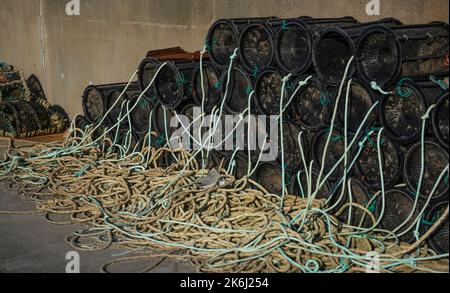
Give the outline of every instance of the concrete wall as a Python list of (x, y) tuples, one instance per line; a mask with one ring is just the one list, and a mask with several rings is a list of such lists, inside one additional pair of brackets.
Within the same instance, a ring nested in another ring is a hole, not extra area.
[(368, 16), (364, 11), (369, 0), (179, 0), (81, 0), (81, 16), (66, 16), (65, 7), (69, 0), (0, 0), (0, 58), (22, 69), (27, 75), (35, 72), (42, 81), (51, 102), (60, 104), (72, 115), (81, 112), (80, 95), (89, 82), (93, 84), (128, 81), (138, 64), (148, 50), (179, 45), (188, 50), (201, 49), (208, 28), (215, 19), (227, 17), (268, 16), (291, 17), (305, 15), (320, 17), (333, 17), (351, 15), (362, 21), (376, 20), (383, 17), (394, 16), (406, 23), (420, 23), (439, 20), (448, 22), (449, 0), (381, 0), (381, 16)]

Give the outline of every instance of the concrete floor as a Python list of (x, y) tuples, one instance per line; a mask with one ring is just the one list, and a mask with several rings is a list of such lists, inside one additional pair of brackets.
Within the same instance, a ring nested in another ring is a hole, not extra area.
[[(46, 222), (43, 214), (31, 215), (6, 215), (0, 214), (0, 273), (64, 273), (67, 263), (66, 254), (73, 249), (64, 240), (74, 232), (78, 230), (83, 226), (71, 225), (66, 226), (52, 225)], [(102, 265), (121, 256), (113, 256), (127, 251), (114, 249), (108, 249), (100, 252), (80, 252), (80, 273), (99, 273)], [(28, 202), (17, 196), (17, 192), (8, 190), (4, 183), (0, 183), (0, 211), (34, 211), (34, 202)], [(195, 272), (193, 267), (185, 263), (179, 263), (171, 260), (167, 260), (151, 272), (158, 273), (191, 273)], [(161, 259), (157, 259), (138, 263), (125, 264), (111, 267), (112, 272), (128, 273), (139, 272), (157, 263)]]

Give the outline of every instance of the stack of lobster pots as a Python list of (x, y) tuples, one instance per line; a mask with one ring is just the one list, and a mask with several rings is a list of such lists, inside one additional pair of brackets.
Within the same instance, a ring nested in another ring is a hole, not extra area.
[[(209, 154), (225, 168), (232, 163), (235, 177), (247, 176), (248, 162), (257, 167), (251, 176), (271, 193), (281, 194), (284, 185), (290, 194), (305, 196), (311, 195), (306, 189), (306, 173), (311, 175), (313, 187), (321, 185), (315, 197), (325, 199), (337, 210), (349, 201), (362, 205), (382, 220), (383, 228), (401, 235), (402, 242), (415, 241), (413, 229), (409, 229), (414, 218), (424, 209), (421, 232), (425, 231), (448, 206), (449, 119), (448, 110), (448, 61), (449, 31), (448, 24), (439, 22), (417, 25), (406, 25), (392, 18), (362, 24), (352, 17), (332, 18), (303, 17), (288, 19), (267, 17), (263, 18), (228, 19), (217, 20), (210, 28), (206, 38), (204, 52), (189, 53), (177, 47), (149, 52), (139, 66), (138, 81), (130, 85), (122, 99), (133, 101), (143, 93), (143, 97), (131, 113), (130, 122), (136, 144), (148, 133), (150, 124), (156, 134), (155, 145), (163, 145), (174, 129), (170, 127), (170, 121), (176, 112), (195, 119), (192, 109), (199, 106), (204, 113), (228, 115), (250, 114), (280, 117), (284, 155), (273, 161), (257, 163), (260, 152), (241, 150), (215, 150)], [(84, 123), (103, 122), (105, 127), (115, 126), (126, 103), (116, 100), (127, 84), (89, 86), (83, 95)], [(448, 220), (430, 240), (430, 245), (439, 253), (448, 252)], [(342, 219), (356, 225), (371, 227), (372, 223), (359, 211), (342, 215)], [(125, 131), (131, 127), (123, 123), (119, 126)], [(263, 129), (270, 129), (269, 125), (264, 125)], [(380, 190), (384, 195), (381, 201)]]

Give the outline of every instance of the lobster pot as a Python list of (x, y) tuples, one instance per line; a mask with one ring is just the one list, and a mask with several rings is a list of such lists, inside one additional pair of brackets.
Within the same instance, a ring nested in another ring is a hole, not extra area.
[[(340, 159), (344, 156), (345, 148), (344, 140), (344, 136), (340, 130), (335, 129), (331, 135), (331, 137), (325, 157), (324, 161), (322, 160), (324, 155), (325, 147), (328, 138), (331, 130), (325, 128), (317, 132), (312, 139), (311, 150), (312, 155), (316, 166), (324, 166), (324, 176), (326, 176), (330, 173), (329, 179), (331, 182), (335, 182), (342, 178), (345, 168), (344, 159), (341, 163), (337, 164)], [(352, 157), (349, 155), (349, 161)], [(337, 167), (332, 171), (335, 165)]]
[(19, 122), (16, 117), (14, 108), (11, 107), (8, 102), (0, 102), (0, 136), (3, 137), (9, 137), (13, 138), (17, 136), (17, 130), (19, 126), (18, 124)]
[(26, 80), (26, 84), (30, 91), (31, 99), (32, 100), (37, 100), (42, 99), (47, 100), (44, 89), (43, 88), (39, 80), (36, 75), (33, 74), (29, 76), (30, 77)]
[(263, 22), (250, 24), (245, 27), (240, 35), (239, 44), (239, 55), (241, 63), (247, 71), (257, 75), (262, 68), (269, 67), (273, 65), (275, 61), (275, 37), (282, 25), (282, 21), (279, 19), (270, 19)]
[[(424, 146), (424, 167), (423, 178), (419, 194), (421, 198), (425, 199), (429, 198), (437, 182), (439, 177), (449, 163), (449, 153), (438, 144), (432, 141), (425, 141)], [(422, 166), (421, 143), (416, 143), (408, 152), (405, 159), (404, 168), (404, 176), (409, 188), (416, 193), (418, 188)], [(445, 197), (448, 197), (448, 170), (447, 170), (432, 196), (432, 201), (438, 201)]]
[(449, 93), (445, 93), (439, 100), (433, 113), (432, 120), (433, 128), (433, 132), (435, 137), (444, 148), (449, 149)]
[[(279, 115), (281, 111), (280, 108), (282, 86), (283, 82), (283, 78), (277, 69), (266, 69), (261, 72), (255, 84), (255, 96), (256, 106), (259, 112), (265, 115)], [(283, 101), (284, 101), (283, 105), (287, 103), (289, 99), (288, 85), (285, 86)]]
[(104, 116), (106, 112), (105, 97), (108, 93), (116, 87), (123, 84), (117, 84), (95, 85), (91, 85), (86, 88), (82, 96), (82, 106), (84, 115), (88, 120), (91, 124), (99, 122)]
[[(291, 105), (291, 111), (292, 119), (306, 130), (315, 131), (323, 127), (329, 123), (332, 109), (332, 103), (330, 94), (326, 86), (315, 77), (311, 78), (307, 84), (298, 90)], [(298, 78), (294, 83), (293, 91), (298, 84), (298, 82), (306, 79), (306, 76)]]
[(167, 141), (166, 131), (169, 136), (171, 136), (172, 130), (170, 126), (171, 122), (175, 115), (173, 111), (165, 107), (161, 103), (156, 103), (154, 107), (152, 128), (158, 135), (158, 140), (157, 145), (160, 147), (164, 145)]
[[(449, 252), (449, 220), (447, 216), (441, 226), (428, 238), (428, 242), (432, 249), (438, 254), (445, 254)], [(426, 216), (425, 221), (430, 228), (442, 217), (449, 205), (449, 201), (446, 202), (442, 202), (432, 207)]]
[[(304, 198), (308, 196), (308, 182), (307, 175), (304, 171), (300, 171), (292, 176), (290, 187), (290, 193), (296, 196), (300, 196)], [(315, 199), (322, 200), (320, 199), (327, 200), (332, 196), (333, 192), (333, 186), (327, 179), (323, 185), (323, 186), (319, 188), (316, 195), (315, 194)], [(316, 188), (318, 179), (318, 171), (313, 168), (311, 175), (311, 196), (316, 192)], [(300, 178), (300, 184), (298, 183)], [(324, 178), (320, 179), (323, 180)]]
[[(127, 109), (126, 101), (130, 100), (131, 96), (135, 95), (139, 95), (139, 88), (137, 83), (131, 83), (127, 88), (126, 87), (128, 85), (125, 83), (113, 87), (104, 97), (105, 113), (109, 111), (107, 117), (108, 125), (113, 126), (117, 123), (120, 116), (125, 114), (128, 112)], [(130, 108), (135, 105), (131, 102), (128, 107)], [(123, 124), (127, 122), (127, 119), (124, 119), (122, 123)], [(126, 91), (123, 94), (123, 92), (126, 88)]]
[[(265, 188), (270, 194), (281, 195), (282, 193), (282, 170), (281, 165), (277, 162), (264, 162), (259, 164), (253, 176), (256, 182)], [(287, 178), (286, 185), (291, 181)]]
[(312, 59), (313, 45), (315, 40), (322, 30), (332, 27), (338, 26), (337, 27), (353, 25), (358, 22), (352, 17), (344, 17), (342, 18), (301, 18), (285, 20), (282, 24), (281, 28), (277, 34), (275, 46), (276, 47), (275, 54), (277, 63), (285, 75), (286, 74), (291, 73), (294, 75), (299, 75), (308, 71), (312, 65)]
[(174, 109), (181, 105), (184, 101), (192, 99), (192, 94), (193, 90), (192, 85), (192, 76), (195, 68), (198, 67), (198, 62), (184, 61), (177, 61), (175, 62), (169, 62), (161, 69), (160, 73), (156, 76), (154, 85), (156, 97), (161, 104), (170, 109)]
[(236, 177), (234, 178), (240, 179), (245, 177), (248, 173), (248, 155), (244, 152), (242, 151), (238, 151), (234, 156), (234, 152), (227, 157), (225, 159), (225, 164), (224, 169), (230, 168), (233, 172), (231, 174)]
[(75, 132), (74, 130), (73, 136), (81, 138), (83, 135), (87, 134), (86, 131), (87, 128), (90, 124), (88, 120), (87, 120), (85, 116), (78, 115), (75, 119), (74, 124)]
[(48, 108), (48, 114), (50, 121), (50, 127), (52, 128), (52, 132), (56, 132), (60, 133), (66, 130), (70, 125), (70, 121), (69, 117), (67, 113), (61, 106), (57, 105), (53, 105)]
[(1, 103), (1, 107), (0, 111), (5, 113), (9, 117), (8, 119), (15, 128), (14, 134), (15, 133), (17, 137), (25, 137), (34, 136), (39, 132), (37, 131), (43, 130), (46, 122), (48, 123), (48, 119), (45, 121), (41, 121), (38, 115), (29, 102), (19, 100), (14, 102), (5, 102)]
[[(412, 212), (413, 215), (407, 223), (400, 230), (395, 233), (398, 235), (405, 231), (405, 229), (409, 227), (417, 217), (421, 208), (418, 207), (413, 211), (414, 207), (414, 200), (412, 196), (403, 190), (394, 189), (386, 192), (385, 195), (385, 202), (384, 211), (381, 223), (383, 229), (393, 232), (395, 229), (406, 221)], [(410, 243), (415, 240), (414, 233), (414, 228), (407, 233), (399, 238), (403, 242)], [(376, 218), (380, 218), (383, 208), (383, 201), (379, 198), (377, 202), (375, 214)]]
[[(194, 70), (193, 77), (193, 98), (197, 106), (201, 107), (203, 106), (205, 112), (210, 112), (220, 101), (220, 80), (221, 74), (219, 70), (210, 62), (206, 62), (203, 66), (202, 70), (200, 70), (200, 65)], [(202, 82), (202, 74), (203, 76), (203, 85)]]
[[(374, 22), (370, 22), (366, 23), (340, 27), (333, 27), (323, 30), (320, 35), (316, 40), (313, 47), (313, 65), (320, 79), (331, 86), (335, 86), (340, 83), (344, 75), (348, 63), (351, 57), (355, 55), (356, 47), (356, 43), (364, 31), (365, 30), (370, 27), (379, 24), (383, 24), (387, 26), (392, 26), (401, 24), (398, 20), (389, 18)], [(351, 65), (349, 72), (349, 76), (352, 76), (355, 70), (355, 66)]]
[(248, 99), (250, 94), (253, 90), (253, 81), (243, 68), (235, 64), (231, 70), (230, 79), (228, 82), (228, 74), (226, 71), (222, 74), (221, 81), (221, 100), (225, 99), (224, 103), (225, 107), (225, 110), (228, 114), (237, 115), (241, 114), (248, 106)]
[(8, 67), (0, 71), (0, 101), (10, 102), (20, 100), (28, 100), (30, 95), (29, 90), (27, 86), (22, 72), (18, 70), (14, 70), (12, 67)]
[[(290, 173), (295, 173), (300, 167), (303, 163), (302, 158), (302, 154), (300, 148), (298, 139), (301, 129), (298, 125), (288, 121), (283, 123), (283, 136), (279, 135), (280, 141), (279, 150), (282, 151), (281, 144), (281, 139), (283, 139), (284, 161), (285, 166), (285, 170)], [(303, 154), (305, 158), (307, 164), (310, 156), (307, 141), (305, 137), (302, 137), (302, 144)], [(281, 152), (278, 156), (278, 160), (281, 162), (282, 159)]]
[[(348, 185), (346, 182), (344, 195), (340, 199), (341, 191), (338, 187), (334, 187), (338, 189), (332, 191), (332, 197), (330, 200), (330, 206), (336, 207), (333, 209), (334, 213), (338, 214), (338, 218), (344, 223), (349, 224), (353, 226), (367, 228), (371, 228), (374, 224), (370, 218), (365, 212), (358, 208), (350, 205)], [(367, 208), (372, 198), (372, 194), (370, 192), (358, 179), (354, 178), (350, 178), (350, 184), (352, 203), (360, 205)]]
[(358, 71), (361, 77), (367, 82), (375, 81), (382, 87), (390, 86), (401, 76), (426, 76), (446, 73), (448, 76), (448, 68), (445, 61), (448, 55), (449, 37), (449, 29), (446, 23), (436, 22), (424, 25), (409, 25), (391, 26), (379, 25), (368, 28), (361, 38), (357, 47), (356, 59)]
[(379, 111), (380, 115), (380, 121), (382, 126), (385, 130), (386, 135), (393, 141), (402, 145), (408, 145), (417, 142), (421, 136), (422, 124), (422, 117), (427, 111), (428, 103), (423, 92), (415, 82), (408, 80), (406, 80), (389, 95), (385, 95), (381, 98)]
[(130, 118), (133, 131), (138, 135), (144, 136), (148, 133), (149, 129), (152, 111), (154, 107), (153, 101), (152, 101), (144, 96), (142, 96), (139, 100), (140, 94), (136, 94), (131, 97), (130, 102), (131, 105), (135, 105), (135, 107), (130, 114)]
[[(360, 81), (356, 80), (353, 80), (350, 88), (347, 109), (346, 113), (346, 102), (347, 84), (343, 89), (339, 102), (337, 120), (342, 129), (345, 129), (345, 119), (347, 119), (347, 129), (348, 133), (354, 135), (363, 122), (365, 117), (378, 99), (378, 98), (372, 89)], [(377, 109), (374, 109), (369, 116), (362, 129), (379, 126), (379, 118)], [(335, 99), (337, 99), (338, 92), (336, 90)]]
[[(380, 153), (378, 150), (378, 130), (368, 137), (356, 162), (356, 171), (359, 178), (362, 178), (362, 183), (371, 190), (378, 191), (381, 187), (381, 182), (379, 162), (380, 158), (383, 172), (383, 181), (385, 188), (389, 189), (395, 186), (401, 176), (403, 167), (403, 161), (402, 154), (398, 146), (394, 142), (384, 135), (381, 135), (380, 144)], [(358, 145), (355, 149), (355, 157), (359, 149)]]
[(40, 123), (40, 129), (43, 130), (47, 129), (51, 127), (51, 123), (50, 119), (52, 106), (47, 109), (40, 103), (39, 103), (35, 101), (30, 101), (29, 104), (36, 114), (37, 119)]
[(214, 64), (219, 68), (224, 69), (230, 64), (230, 57), (239, 45), (239, 40), (240, 34), (245, 27), (250, 24), (259, 24), (266, 21), (276, 19), (275, 17), (269, 17), (267, 18), (251, 18), (229, 19), (222, 19), (215, 22), (209, 29), (206, 39), (206, 45), (209, 57)]
[(153, 98), (155, 94), (154, 91), (154, 81), (152, 85), (150, 84), (154, 78), (159, 68), (163, 63), (153, 58), (144, 58), (141, 62), (138, 68), (138, 82), (139, 88), (144, 94), (147, 98)]

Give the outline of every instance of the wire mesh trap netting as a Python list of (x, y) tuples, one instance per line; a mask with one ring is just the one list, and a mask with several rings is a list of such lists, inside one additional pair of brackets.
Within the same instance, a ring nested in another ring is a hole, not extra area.
[[(16, 79), (5, 84), (0, 83), (1, 96), (9, 98), (0, 101), (4, 121), (9, 121), (5, 127), (0, 128), (0, 136), (15, 138), (22, 138), (63, 132), (68, 128), (69, 120), (67, 113), (59, 106), (49, 104), (47, 100), (41, 84), (39, 80), (35, 75), (31, 75), (25, 83), (22, 73), (16, 74), (14, 78), (20, 77), (20, 80)], [(16, 92), (16, 94), (10, 95), (12, 92)]]

